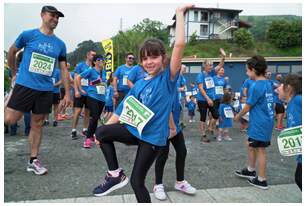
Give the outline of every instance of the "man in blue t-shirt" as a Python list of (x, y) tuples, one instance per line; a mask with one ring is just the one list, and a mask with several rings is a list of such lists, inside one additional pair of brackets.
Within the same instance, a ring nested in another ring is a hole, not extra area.
[(64, 17), (63, 13), (59, 11), (53, 6), (43, 6), (41, 12), (42, 24), (40, 28), (25, 31), (20, 34), (13, 45), (10, 48), (8, 52), (8, 64), (12, 71), (13, 78), (16, 74), (17, 68), (15, 54), (24, 47), (23, 57), (19, 69), (19, 74), (16, 79), (16, 83), (14, 87), (12, 95), (5, 110), (5, 123), (9, 125), (17, 122), (25, 112), (32, 112), (31, 121), (31, 130), (29, 135), (30, 153), (30, 158), (26, 171), (33, 172), (37, 175), (47, 174), (47, 170), (37, 158), (42, 134), (42, 126), (46, 115), (51, 112), (53, 94), (52, 93), (53, 87), (52, 76), (54, 72), (54, 68), (58, 64), (61, 70), (61, 77), (64, 83), (66, 92), (63, 102), (64, 107), (69, 106), (71, 103), (69, 92), (69, 82), (66, 65), (66, 44), (53, 33), (58, 23), (60, 17)]
[[(86, 136), (86, 132), (89, 124), (89, 112), (87, 102), (87, 91), (89, 84), (89, 83), (88, 79), (82, 79), (81, 84), (82, 85), (78, 85), (78, 82), (76, 81), (76, 77), (80, 74), (86, 70), (91, 68), (94, 56), (97, 54), (94, 50), (89, 50), (86, 55), (86, 60), (81, 62), (76, 65), (74, 72), (74, 99), (73, 104), (74, 110), (72, 123), (72, 127), (71, 136), (73, 140), (77, 140), (77, 133), (76, 128), (78, 124), (79, 117), (81, 113), (84, 106), (85, 106), (84, 112), (83, 127), (82, 133), (85, 137)], [(79, 86), (81, 86), (81, 87), (84, 92), (83, 92), (79, 90)]]
[(118, 67), (115, 72), (113, 76), (114, 98), (115, 96), (116, 102), (116, 107), (118, 106), (130, 89), (128, 85), (128, 76), (133, 67), (134, 60), (135, 58), (133, 53), (129, 52), (128, 54), (127, 52), (125, 59), (126, 63)]
[(130, 89), (132, 88), (137, 81), (144, 78), (148, 76), (147, 72), (144, 69), (141, 65), (137, 65), (133, 67), (130, 72), (128, 76), (128, 78), (127, 83)]

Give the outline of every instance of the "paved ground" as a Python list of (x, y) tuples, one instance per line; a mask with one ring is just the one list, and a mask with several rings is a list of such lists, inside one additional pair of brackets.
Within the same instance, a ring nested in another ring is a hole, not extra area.
[[(77, 140), (71, 140), (70, 134), (71, 126), (71, 121), (59, 122), (59, 126), (55, 128), (51, 126), (44, 128), (44, 134), (41, 146), (40, 158), (45, 166), (49, 169), (49, 175), (39, 176), (26, 172), (26, 164), (29, 154), (27, 137), (23, 136), (23, 126), (21, 121), (17, 136), (12, 137), (6, 134), (4, 156), (5, 160), (4, 169), (4, 202), (28, 201), (43, 202), (55, 201), (60, 202), (134, 202), (135, 200), (132, 189), (129, 183), (126, 187), (112, 193), (108, 197), (100, 198), (91, 197), (93, 188), (98, 185), (104, 176), (107, 168), (104, 158), (100, 149), (95, 146), (90, 150), (82, 148), (83, 138), (81, 137)], [(186, 162), (185, 179), (200, 191), (193, 197), (177, 195), (173, 188), (175, 177), (175, 151), (171, 147), (169, 158), (165, 168), (164, 183), (170, 202), (302, 202), (302, 194), (294, 183), (294, 175), (296, 164), (294, 157), (283, 157), (279, 154), (275, 137), (272, 141), (272, 145), (268, 149), (268, 163), (267, 167), (268, 182), (271, 187), (267, 192), (249, 186), (247, 182), (234, 176), (234, 171), (244, 166), (246, 161), (246, 149), (244, 143), (245, 135), (234, 128), (231, 132), (233, 142), (218, 142), (214, 140), (209, 144), (204, 145), (199, 143), (198, 123), (187, 123), (184, 133), (188, 152)], [(119, 163), (129, 177), (131, 172), (136, 150), (136, 146), (125, 146), (117, 142), (116, 146)], [(147, 187), (151, 192), (154, 182), (154, 167), (152, 167), (148, 174), (146, 183)], [(79, 126), (81, 127), (81, 120)]]

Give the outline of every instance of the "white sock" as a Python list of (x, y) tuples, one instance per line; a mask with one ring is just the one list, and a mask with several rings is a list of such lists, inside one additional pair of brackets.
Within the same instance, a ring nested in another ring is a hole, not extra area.
[(110, 173), (112, 177), (118, 177), (121, 170), (121, 168), (117, 168), (119, 169), (113, 170), (112, 171), (110, 170), (108, 171), (109, 175)]
[(266, 181), (266, 178), (258, 176), (258, 180), (261, 181), (259, 182)]
[(87, 128), (83, 128), (82, 132), (83, 131), (87, 131)]
[(72, 132), (75, 132), (76, 130), (77, 129), (72, 129)]
[(255, 168), (253, 168), (249, 166), (247, 167), (248, 171), (252, 172), (255, 171)]

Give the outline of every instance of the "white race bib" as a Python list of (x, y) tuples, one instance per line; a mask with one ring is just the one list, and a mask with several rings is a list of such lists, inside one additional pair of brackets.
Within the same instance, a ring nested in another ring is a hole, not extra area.
[(145, 126), (154, 115), (154, 113), (148, 108), (140, 102), (133, 96), (130, 96), (125, 99), (122, 112), (119, 118), (120, 121), (127, 124), (137, 128), (138, 131), (141, 136), (142, 131)]
[(123, 85), (126, 86), (127, 85), (128, 75), (124, 75), (123, 78)]
[(298, 127), (294, 127), (283, 130), (280, 134), (277, 139), (278, 143), (279, 150), (281, 155), (286, 156), (292, 156), (302, 154), (302, 126), (296, 126)]
[(197, 95), (198, 91), (197, 93), (197, 90), (193, 90), (195, 91), (192, 91), (192, 95)]
[(97, 93), (101, 95), (105, 95), (106, 87), (105, 85), (98, 85), (96, 86), (97, 92)]
[(224, 109), (224, 113), (226, 118), (234, 118), (234, 115), (232, 109), (229, 107), (225, 107)]
[[(247, 121), (249, 121), (249, 112), (247, 113), (241, 117), (243, 119)], [(245, 103), (241, 104), (241, 109), (243, 109), (245, 105)]]
[(207, 89), (213, 88), (215, 86), (214, 83), (213, 78), (211, 77), (206, 77), (205, 80), (205, 84)]
[(223, 87), (224, 86), (215, 86), (215, 91), (217, 95), (223, 95), (224, 94)]
[(88, 84), (88, 79), (86, 79), (82, 78), (81, 81), (81, 86), (88, 86), (89, 82)]
[(30, 62), (29, 71), (35, 73), (47, 76), (52, 76), (53, 71), (55, 62), (55, 58), (50, 57), (45, 55), (34, 52), (32, 52), (32, 54)]
[(56, 82), (55, 78), (52, 78), (53, 86)]

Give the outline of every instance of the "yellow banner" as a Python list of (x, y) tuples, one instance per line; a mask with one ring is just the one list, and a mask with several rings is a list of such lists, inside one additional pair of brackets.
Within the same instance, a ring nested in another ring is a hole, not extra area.
[(114, 64), (113, 47), (113, 43), (111, 39), (105, 39), (107, 40), (102, 40), (102, 47), (104, 48), (105, 54), (105, 63), (106, 61), (105, 67), (107, 78), (108, 80), (110, 75), (114, 70)]

